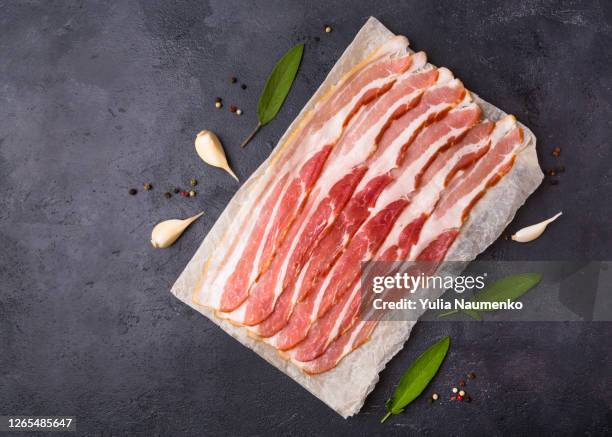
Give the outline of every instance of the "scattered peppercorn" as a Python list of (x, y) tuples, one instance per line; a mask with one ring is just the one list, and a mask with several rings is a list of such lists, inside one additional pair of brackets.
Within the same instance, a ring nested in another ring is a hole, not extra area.
[(459, 400), (459, 401), (463, 400), (463, 396), (459, 395), (458, 397), (457, 395), (457, 400)]
[(149, 183), (145, 183), (143, 186), (146, 191), (148, 191), (152, 189), (154, 187)]
[(548, 173), (550, 177), (556, 176), (556, 171), (554, 169), (550, 169)]
[(456, 400), (456, 397), (455, 396), (451, 396), (450, 399), (452, 401)]
[(452, 390), (453, 393), (457, 393), (458, 391), (459, 390), (455, 387), (453, 387)]
[(242, 84), (241, 87), (241, 89), (246, 90), (247, 89), (247, 85), (246, 84)]
[(195, 178), (191, 178), (189, 182), (191, 186), (195, 186), (199, 183), (198, 182)]
[(550, 181), (551, 185), (555, 186), (559, 184), (559, 181), (556, 179), (554, 179)]
[(219, 102), (215, 102), (215, 107), (218, 109), (222, 108), (222, 103), (218, 101)]
[(190, 191), (189, 192), (189, 197), (195, 197), (196, 195), (196, 191), (192, 190)]
[(241, 109), (237, 109), (236, 112), (236, 114), (240, 116), (241, 114), (242, 116), (242, 111)]
[(553, 150), (552, 155), (556, 157), (559, 157), (561, 153), (561, 149), (559, 147), (555, 147)]
[(179, 194), (181, 192), (180, 188), (175, 188), (174, 191), (175, 194)]
[(231, 105), (230, 108), (230, 112), (234, 113), (236, 112), (238, 108), (234, 105)]
[(324, 29), (325, 32), (327, 33), (331, 33), (333, 29), (332, 28), (331, 26), (327, 25), (326, 25)]
[(128, 193), (131, 195), (136, 195), (138, 191), (136, 190), (138, 189), (133, 188), (131, 189), (130, 189)]
[[(459, 381), (459, 385), (460, 387), (464, 387), (465, 385), (465, 379), (464, 381), (463, 379)], [(508, 238), (508, 234), (505, 234), (505, 238), (508, 239), (507, 236)]]
[(165, 198), (170, 199), (172, 196), (173, 195), (169, 192), (165, 192), (164, 195)]
[(182, 197), (186, 197), (190, 194), (186, 191), (181, 191), (180, 194)]
[(434, 401), (437, 400), (438, 400), (439, 396), (437, 393), (433, 393), (432, 398)]
[(468, 373), (468, 379), (471, 379), (472, 380), (476, 378), (476, 374), (473, 372)]
[(459, 395), (463, 397), (464, 395), (465, 397), (465, 391), (461, 390), (459, 391)]
[(237, 82), (237, 78), (235, 76), (231, 76), (230, 78), (230, 82), (232, 83), (236, 83)]

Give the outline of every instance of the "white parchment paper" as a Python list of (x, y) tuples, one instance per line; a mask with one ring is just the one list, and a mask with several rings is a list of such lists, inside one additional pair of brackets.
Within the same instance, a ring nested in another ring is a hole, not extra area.
[[(305, 374), (285, 360), (271, 347), (248, 336), (246, 330), (216, 317), (213, 312), (192, 303), (192, 292), (206, 262), (215, 248), (222, 244), (234, 218), (240, 215), (241, 207), (262, 188), (259, 181), (268, 177), (283, 154), (292, 153), (291, 149), (278, 147), (237, 192), (208, 234), (170, 291), (179, 299), (207, 317), (236, 339), (292, 378), (303, 387), (345, 418), (357, 413), (378, 380), (378, 376), (388, 361), (403, 347), (415, 322), (381, 322), (374, 332), (371, 341), (348, 356), (334, 369), (321, 375), (311, 376)], [(523, 149), (510, 172), (478, 202), (447, 256), (447, 260), (471, 261), (497, 239), (512, 219), (518, 209), (541, 182), (543, 176), (538, 163), (535, 147), (537, 139), (527, 127), (523, 126), (525, 133)], [(325, 80), (288, 129), (278, 144), (283, 144), (288, 135), (320, 97), (344, 75), (393, 34), (373, 16), (366, 23), (332, 69)], [(497, 120), (506, 113), (473, 95), (488, 119)], [(429, 297), (438, 297), (439, 291), (429, 290)]]

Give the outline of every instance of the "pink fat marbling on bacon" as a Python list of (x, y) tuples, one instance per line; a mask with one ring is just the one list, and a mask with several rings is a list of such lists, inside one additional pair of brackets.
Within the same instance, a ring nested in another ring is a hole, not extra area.
[[(389, 130), (395, 129), (396, 137), (389, 137), (386, 133), (382, 136), (380, 149), (392, 151), (392, 154), (385, 154), (369, 167), (369, 172), (359, 185), (362, 186), (348, 203), (336, 221), (321, 238), (304, 267), (297, 283), (291, 283), (283, 295), (290, 293), (286, 298), (293, 307), (300, 300), (305, 301), (310, 290), (305, 291), (301, 284), (313, 286), (313, 281), (318, 278), (318, 273), (335, 260), (356, 230), (368, 217), (370, 208), (374, 206), (380, 194), (394, 179), (393, 170), (399, 155), (404, 154), (406, 149), (423, 125), (445, 112), (462, 99), (466, 92), (459, 80), (452, 80), (429, 89), (424, 94), (418, 106), (391, 124)], [(296, 325), (304, 325), (306, 321), (302, 317), (302, 312), (289, 319), (290, 323), (278, 332), (273, 344), (284, 351), (299, 342), (303, 328), (295, 328)], [(394, 128), (396, 123), (402, 123), (405, 129), (399, 130)]]
[[(376, 271), (365, 274), (380, 276), (394, 274), (393, 270), (385, 271), (380, 270), (394, 266), (391, 262), (404, 260), (410, 249), (417, 241), (421, 230), (430, 212), (429, 207), (433, 208), (440, 193), (458, 171), (467, 168), (483, 156), (489, 148), (493, 123), (485, 121), (470, 129), (462, 140), (441, 151), (424, 173), (419, 183), (424, 187), (418, 194), (422, 197), (431, 197), (431, 203), (421, 201), (417, 195), (410, 215), (414, 218), (398, 233), (399, 237), (394, 239), (382, 250), (375, 257), (378, 262), (384, 261), (389, 264), (371, 265)], [(305, 341), (298, 346), (297, 350), (306, 350), (308, 345), (309, 353), (296, 354), (295, 359), (307, 361), (321, 354), (332, 341), (347, 330), (357, 321), (361, 304), (361, 282), (358, 277), (362, 272), (361, 264), (370, 259), (366, 256), (361, 259), (352, 259), (356, 275), (351, 292), (345, 294), (325, 316), (314, 323)], [(334, 285), (339, 278), (334, 278), (330, 283)], [(373, 302), (364, 302), (365, 308)], [(368, 297), (373, 298), (371, 292)]]
[[(497, 124), (513, 124), (503, 137), (498, 139), (481, 159), (462, 174), (453, 180), (448, 190), (443, 193), (430, 219), (426, 223), (418, 243), (412, 249), (408, 259), (430, 263), (434, 266), (442, 262), (474, 205), (481, 199), (488, 189), (496, 184), (512, 167), (522, 141), (522, 131), (515, 123), (513, 117), (506, 117)], [(313, 360), (297, 364), (307, 373), (316, 374), (327, 371), (335, 367), (341, 359), (366, 342), (367, 342), (383, 313), (379, 311), (376, 317), (365, 316), (333, 341), (324, 352)]]
[[(399, 190), (389, 197), (398, 197), (378, 209), (355, 235), (346, 249), (323, 281), (320, 289), (316, 294), (316, 301), (309, 318), (314, 321), (310, 328), (306, 337), (295, 349), (294, 358), (299, 361), (309, 361), (322, 354), (332, 340), (352, 323), (359, 306), (359, 278), (361, 271), (361, 263), (371, 260), (383, 242), (401, 213), (409, 204), (418, 189), (421, 177), (440, 152), (463, 136), (480, 119), (480, 108), (473, 103), (463, 107), (459, 107), (450, 111), (446, 117), (434, 123), (417, 137), (407, 154), (407, 158), (402, 168), (396, 170), (399, 174), (395, 182), (405, 190)], [(413, 241), (420, 228), (417, 224), (403, 237)], [(347, 318), (344, 323), (338, 317)]]
[[(296, 154), (306, 160), (299, 168), (288, 168), (275, 188), (271, 189), (262, 209), (251, 219), (256, 221), (241, 253), (226, 254), (226, 258), (239, 257), (232, 267), (221, 266), (220, 270), (234, 267), (228, 277), (221, 275), (221, 282), (213, 285), (223, 288), (219, 306), (220, 311), (227, 312), (236, 309), (248, 296), (248, 285), (268, 264), (318, 177), (334, 145), (353, 115), (363, 106), (388, 90), (392, 85), (397, 75), (408, 69), (412, 61), (412, 56), (393, 56), (389, 54), (372, 62), (356, 72), (337, 88), (330, 97), (323, 102), (296, 140), (302, 143), (297, 149), (291, 161), (296, 161)], [(285, 174), (294, 175), (286, 182), (282, 184)]]
[[(354, 233), (369, 215), (369, 208), (373, 207), (379, 195), (386, 186), (394, 180), (391, 171), (402, 163), (406, 151), (421, 128), (429, 122), (442, 115), (463, 98), (465, 90), (459, 81), (452, 81), (447, 85), (428, 90), (423, 96), (418, 106), (394, 122), (385, 133), (381, 140), (381, 147), (389, 147), (402, 133), (408, 126), (414, 126), (414, 122), (418, 120), (418, 126), (414, 127), (411, 137), (402, 146), (395, 163), (388, 163), (381, 173), (372, 175), (367, 181), (367, 185), (352, 198), (341, 214), (337, 222), (319, 243), (316, 249), (317, 256), (311, 259), (301, 281), (300, 300), (305, 299), (316, 286), (319, 279), (329, 268), (340, 254)], [(425, 114), (429, 115), (425, 118), (421, 118)]]
[[(377, 140), (394, 119), (398, 118), (416, 105), (424, 89), (433, 84), (438, 75), (437, 70), (429, 69), (419, 73), (404, 73), (386, 94), (362, 109), (352, 122), (336, 147), (339, 152), (331, 157), (325, 170), (317, 184), (317, 191), (311, 193), (304, 209), (284, 240), (270, 266), (254, 284), (245, 303), (247, 307), (241, 323), (250, 326), (261, 323), (252, 331), (263, 337), (271, 336), (285, 325), (291, 308), (291, 294), (283, 299), (285, 289), (294, 282), (305, 257), (309, 256), (317, 239), (325, 229), (332, 225), (340, 212), (367, 171), (371, 161), (375, 160), (387, 149), (378, 147)], [(425, 58), (423, 53), (418, 68), (425, 66)], [(345, 170), (349, 173), (338, 179)]]

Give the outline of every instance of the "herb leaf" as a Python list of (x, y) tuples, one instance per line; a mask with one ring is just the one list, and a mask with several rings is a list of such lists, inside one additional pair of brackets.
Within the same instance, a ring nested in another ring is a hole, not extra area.
[[(474, 302), (501, 302), (509, 300), (512, 301), (516, 300), (540, 282), (542, 275), (539, 273), (525, 273), (521, 274), (513, 275), (498, 280), (474, 296)], [(493, 310), (480, 310), (483, 311), (495, 311)]]
[[(473, 302), (503, 302), (508, 300), (512, 302), (520, 297), (540, 282), (542, 275), (539, 273), (525, 273), (508, 276), (498, 280), (485, 288), (484, 290), (476, 294), (473, 298)], [(477, 311), (470, 309), (465, 309), (460, 311), (478, 320), (481, 320), (479, 312), (492, 312), (497, 310), (491, 309), (489, 310), (485, 309)], [(438, 315), (438, 317), (444, 317), (459, 312), (459, 310), (454, 310)]]
[(285, 53), (276, 65), (268, 78), (258, 103), (257, 114), (262, 125), (269, 123), (276, 115), (280, 109), (292, 85), (302, 58), (304, 44), (298, 44)]
[(448, 351), (450, 343), (450, 337), (446, 336), (436, 343), (429, 347), (426, 351), (421, 354), (404, 374), (401, 379), (391, 398), (386, 402), (387, 413), (380, 422), (383, 423), (386, 419), (392, 415), (398, 414), (404, 411), (405, 407), (409, 404), (421, 394), (436, 374)]
[(285, 100), (296, 76), (301, 61), (304, 48), (304, 44), (298, 44), (286, 52), (273, 69), (267, 80), (259, 100), (257, 109), (258, 123), (256, 127), (242, 144), (243, 148), (251, 140), (261, 127), (267, 124), (276, 116)]

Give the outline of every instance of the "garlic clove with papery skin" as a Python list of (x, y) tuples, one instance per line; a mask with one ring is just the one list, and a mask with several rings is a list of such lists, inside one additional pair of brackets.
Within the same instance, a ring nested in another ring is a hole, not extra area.
[(203, 130), (197, 134), (195, 141), (195, 147), (198, 154), (203, 161), (209, 164), (226, 170), (238, 182), (238, 178), (228, 164), (226, 156), (222, 145), (219, 139), (215, 133), (211, 131)]
[(560, 212), (552, 217), (539, 223), (523, 228), (518, 231), (511, 237), (513, 241), (522, 242), (529, 242), (534, 240), (538, 238), (544, 231), (548, 225), (550, 223), (556, 220), (560, 216), (563, 214)]
[(151, 244), (156, 248), (166, 248), (172, 245), (182, 234), (189, 225), (201, 216), (204, 213), (202, 212), (194, 216), (183, 220), (177, 219), (172, 219), (160, 222), (153, 229), (151, 235)]

